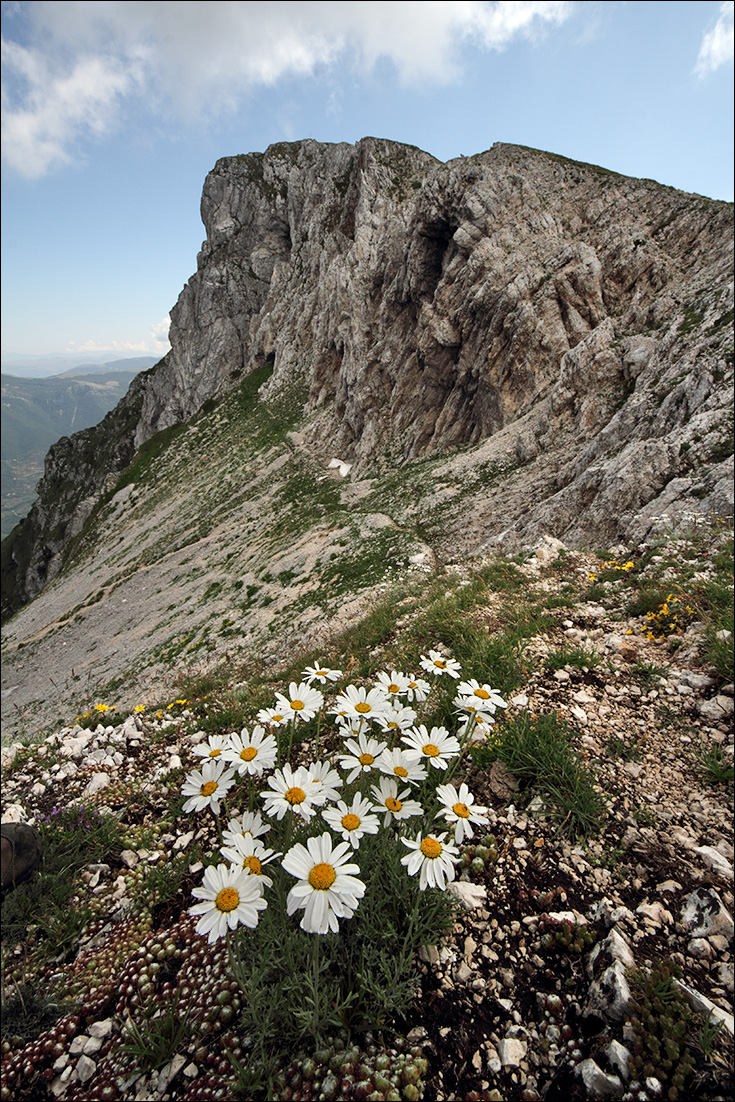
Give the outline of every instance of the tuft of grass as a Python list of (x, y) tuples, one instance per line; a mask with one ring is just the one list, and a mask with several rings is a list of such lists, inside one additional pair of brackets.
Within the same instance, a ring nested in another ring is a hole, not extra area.
[(603, 798), (594, 786), (594, 776), (571, 746), (571, 730), (554, 712), (534, 716), (522, 715), (498, 725), (490, 748), (483, 747), (472, 751), (476, 764), (483, 765), (488, 753), (501, 758), (523, 786), (542, 794), (546, 801), (554, 806), (561, 831), (573, 837), (585, 837), (599, 830), (605, 805)]
[(127, 1024), (126, 1033), (127, 1038), (120, 1047), (121, 1054), (132, 1058), (136, 1066), (141, 1072), (146, 1073), (157, 1070), (169, 1062), (179, 1049), (184, 1038), (191, 1027), (189, 1013), (181, 1007), (179, 998), (175, 996), (171, 1002), (166, 1003), (161, 1011), (157, 1013), (153, 1008), (145, 1012), (139, 1023), (131, 1018)]
[(51, 1028), (72, 1008), (73, 1004), (61, 1001), (46, 991), (39, 989), (38, 985), (28, 982), (18, 983), (14, 981), (6, 984), (3, 1000), (3, 1037), (19, 1038), (22, 1043), (32, 1040)]
[(602, 658), (595, 652), (583, 647), (571, 647), (564, 645), (548, 655), (545, 660), (545, 665), (548, 670), (555, 671), (570, 666), (580, 669), (591, 669), (600, 665)]
[(632, 677), (641, 684), (650, 685), (656, 685), (665, 675), (665, 670), (653, 663), (638, 661), (630, 667), (629, 671)]
[(697, 754), (697, 760), (702, 777), (713, 784), (722, 784), (728, 787), (732, 787), (735, 776), (735, 771), (732, 759), (727, 760), (724, 755), (721, 746), (715, 745), (711, 747), (701, 747)]

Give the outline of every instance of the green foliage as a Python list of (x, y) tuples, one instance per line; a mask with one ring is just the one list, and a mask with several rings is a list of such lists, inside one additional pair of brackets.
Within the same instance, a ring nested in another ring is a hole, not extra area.
[(640, 684), (647, 685), (654, 685), (658, 684), (661, 678), (665, 676), (665, 670), (653, 663), (643, 661), (639, 661), (630, 666), (630, 673)]
[(593, 669), (602, 662), (601, 656), (592, 650), (578, 646), (572, 647), (565, 645), (548, 654), (545, 660), (545, 665), (548, 670), (555, 671), (568, 666), (579, 669)]
[(499, 723), (495, 730), (493, 742), (494, 751), (524, 786), (542, 794), (555, 808), (557, 818), (563, 831), (573, 837), (584, 837), (599, 830), (605, 802), (595, 787), (593, 775), (570, 745), (570, 729), (554, 712), (535, 716), (521, 715), (513, 719)]
[(42, 851), (42, 863), (33, 877), (6, 895), (2, 903), (2, 941), (14, 941), (24, 936), (29, 926), (36, 932), (40, 950), (46, 957), (64, 953), (76, 944), (90, 917), (90, 909), (82, 904), (72, 905), (72, 898), (78, 889), (76, 876), (83, 867), (91, 863), (101, 862), (122, 849), (121, 830), (118, 820), (82, 806), (72, 806), (63, 810), (55, 810), (38, 826)]
[(39, 988), (37, 984), (27, 982), (11, 984), (5, 981), (2, 1014), (3, 1037), (11, 1037), (23, 1043), (36, 1038), (43, 1032), (49, 1029), (72, 1008), (70, 1003), (60, 1001), (55, 995)]
[(674, 979), (681, 976), (681, 969), (670, 961), (659, 961), (648, 971), (637, 969), (629, 973), (632, 996), (629, 1006), (630, 1020), (634, 1034), (630, 1064), (631, 1079), (643, 1080), (649, 1077), (656, 1077), (663, 1083), (664, 1097), (673, 1101), (685, 1097), (684, 1089), (694, 1069), (695, 1061), (687, 1036), (693, 1014), (686, 997), (674, 984)]
[(175, 996), (170, 1002), (165, 1003), (161, 1010), (156, 1006), (144, 1011), (138, 1022), (131, 1018), (126, 1025), (126, 1039), (120, 1047), (121, 1053), (132, 1058), (140, 1072), (148, 1073), (164, 1066), (176, 1054), (192, 1025), (188, 1011), (180, 1003), (179, 999)]
[[(328, 1033), (343, 1028), (349, 1033), (384, 1026), (397, 1014), (408, 1010), (419, 989), (414, 960), (419, 946), (437, 943), (451, 925), (455, 907), (446, 892), (420, 891), (417, 879), (407, 875), (399, 860), (405, 851), (385, 830), (363, 838), (356, 856), (367, 890), (354, 916), (342, 922), (338, 933), (305, 936), (285, 914), (286, 882), (281, 886), (285, 897), (263, 911), (256, 929), (237, 932), (231, 943), (231, 969), (244, 994), (241, 1028), (257, 1037), (256, 1049), (263, 1054), (277, 1052), (308, 1037), (318, 1045)], [(269, 865), (282, 880), (283, 872)]]
[(607, 755), (614, 758), (620, 758), (626, 761), (639, 761), (642, 755), (641, 746), (637, 743), (631, 744), (627, 743), (622, 739), (616, 736), (612, 736), (607, 739), (606, 746)]
[(720, 745), (715, 745), (701, 747), (697, 755), (697, 760), (702, 777), (707, 781), (713, 784), (722, 784), (728, 787), (732, 787), (735, 774), (732, 757), (727, 760)]

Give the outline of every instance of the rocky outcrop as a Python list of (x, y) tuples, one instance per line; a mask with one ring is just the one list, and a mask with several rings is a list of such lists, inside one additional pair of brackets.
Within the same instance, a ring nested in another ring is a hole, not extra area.
[[(519, 146), (497, 144), (485, 153), (443, 164), (413, 147), (367, 137), (355, 145), (301, 141), (219, 161), (205, 182), (201, 211), (207, 234), (196, 270), (171, 313), (171, 352), (99, 428), (58, 443), (49, 455), (36, 507), (3, 549), (6, 613), (20, 606), (57, 571), (82, 517), (138, 447), (156, 433), (186, 419), (271, 357), (275, 368), (264, 392), (273, 395), (297, 380), (303, 387), (309, 422), (302, 442), (320, 459), (338, 455), (364, 476), (380, 458), (393, 463), (472, 446), (503, 433), (518, 466), (548, 455), (547, 478), (530, 482), (524, 506), (508, 505), (514, 540), (548, 530), (571, 544), (645, 527), (646, 515), (687, 504), (731, 512), (732, 206)], [(503, 526), (495, 524), (478, 536), (497, 539)]]

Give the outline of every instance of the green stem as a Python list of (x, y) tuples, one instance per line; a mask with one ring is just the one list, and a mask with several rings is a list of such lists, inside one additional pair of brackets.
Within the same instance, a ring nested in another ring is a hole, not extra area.
[(476, 714), (473, 714), (468, 721), (467, 730), (460, 748), (460, 753), (453, 761), (448, 768), (446, 775), (446, 783), (449, 783), (458, 770), (461, 763), (468, 753), (471, 744), (472, 734), (477, 723)]
[(313, 1017), (312, 1034), (317, 1045), (321, 1040), (320, 1026), (319, 985), (319, 974), (320, 934), (313, 935), (312, 958), (312, 983)]

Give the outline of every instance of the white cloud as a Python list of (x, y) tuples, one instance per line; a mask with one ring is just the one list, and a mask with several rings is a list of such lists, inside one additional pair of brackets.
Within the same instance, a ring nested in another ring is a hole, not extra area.
[(39, 176), (71, 158), (75, 143), (84, 136), (105, 134), (114, 124), (117, 109), (134, 95), (144, 95), (146, 108), (187, 118), (193, 113), (206, 116), (235, 107), (243, 94), (257, 85), (272, 85), (289, 76), (307, 76), (346, 59), (359, 70), (368, 71), (382, 58), (392, 63), (402, 83), (451, 81), (461, 72), (461, 47), (469, 43), (486, 50), (503, 50), (516, 39), (533, 39), (567, 19), (573, 6), (567, 2), (453, 0), (449, 2), (240, 2), (236, 0), (211, 0), (207, 3), (125, 0), (70, 2), (37, 1), (26, 10), (31, 27), (30, 44), (4, 42), (3, 134), (4, 154), (12, 167), (28, 176)]
[(162, 357), (170, 350), (168, 335), (170, 323), (170, 319), (167, 314), (162, 320), (151, 325), (148, 339), (137, 341), (120, 341), (114, 340), (106, 342), (95, 341), (91, 339), (84, 342), (70, 341), (65, 348), (65, 352), (76, 353), (106, 353), (110, 352), (130, 354), (134, 353), (154, 355)]
[[(130, 91), (134, 80), (133, 72), (124, 68), (116, 59), (99, 56), (81, 56), (66, 74), (53, 73), (42, 55), (11, 41), (2, 40), (2, 62), (5, 79), (2, 94), (2, 142), (4, 159), (18, 172), (30, 178), (42, 176), (50, 169), (70, 159), (69, 147), (78, 135), (88, 132), (97, 135), (104, 133), (112, 121), (117, 100)], [(8, 76), (19, 91), (14, 97), (8, 88)]]
[(734, 31), (734, 15), (735, 3), (731, 0), (720, 4), (720, 15), (714, 27), (705, 33), (702, 40), (696, 65), (694, 71), (699, 77), (703, 77), (715, 71), (722, 65), (733, 61), (735, 36)]

